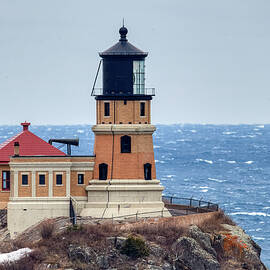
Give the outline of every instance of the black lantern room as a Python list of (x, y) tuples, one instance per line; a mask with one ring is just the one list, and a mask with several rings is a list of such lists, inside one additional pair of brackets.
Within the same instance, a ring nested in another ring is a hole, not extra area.
[(119, 42), (103, 52), (99, 53), (102, 59), (103, 81), (103, 87), (100, 92), (93, 89), (92, 94), (96, 96), (96, 99), (151, 99), (154, 94), (154, 89), (145, 88), (145, 58), (147, 57), (148, 53), (141, 51), (130, 43), (128, 41), (126, 36), (128, 32), (127, 28), (123, 26), (119, 29), (120, 37)]

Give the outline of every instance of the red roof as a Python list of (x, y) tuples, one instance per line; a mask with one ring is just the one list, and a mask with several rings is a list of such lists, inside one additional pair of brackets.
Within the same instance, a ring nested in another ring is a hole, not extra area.
[(14, 156), (14, 143), (17, 142), (19, 143), (19, 152), (20, 156), (65, 156), (66, 154), (48, 143), (28, 130), (29, 123), (22, 123), (23, 131), (1, 144), (0, 145), (0, 163), (8, 163), (10, 160), (10, 156)]

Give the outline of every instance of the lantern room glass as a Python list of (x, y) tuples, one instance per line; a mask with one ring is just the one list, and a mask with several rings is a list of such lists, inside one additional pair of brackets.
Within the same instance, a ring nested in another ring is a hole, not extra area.
[(135, 60), (137, 61), (133, 61), (133, 94), (145, 94), (145, 65), (144, 60)]

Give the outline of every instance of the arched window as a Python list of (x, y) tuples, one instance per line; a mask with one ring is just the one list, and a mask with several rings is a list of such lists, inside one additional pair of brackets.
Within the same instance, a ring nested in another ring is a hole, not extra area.
[(151, 180), (152, 178), (152, 165), (150, 163), (146, 163), (145, 165), (144, 163), (144, 176), (145, 180)]
[(121, 139), (121, 153), (131, 153), (131, 137), (126, 135), (124, 136), (122, 136)]
[(99, 164), (99, 180), (107, 180), (108, 166), (108, 165), (104, 163), (100, 163), (102, 164)]

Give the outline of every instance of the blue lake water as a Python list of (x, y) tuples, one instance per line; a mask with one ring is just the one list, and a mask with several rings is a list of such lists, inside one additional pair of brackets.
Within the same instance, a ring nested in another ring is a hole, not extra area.
[[(178, 125), (157, 125), (157, 130), (154, 134), (154, 148), (158, 178), (166, 188), (163, 194), (181, 197), (191, 197), (219, 203), (220, 207), (236, 221), (262, 248), (261, 259), (270, 268), (270, 144), (270, 125), (204, 125), (180, 124)], [(73, 126), (30, 126), (30, 130), (45, 140), (52, 138), (69, 138), (78, 137), (80, 141), (80, 148), (72, 147), (72, 154), (93, 154), (94, 135), (89, 125), (77, 125)], [(21, 127), (9, 126), (0, 126), (0, 143), (21, 131)]]

